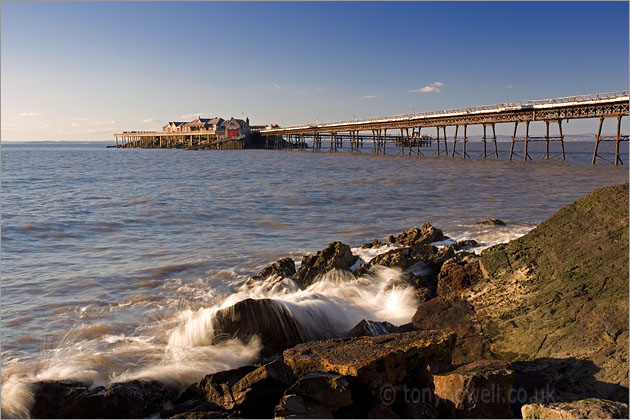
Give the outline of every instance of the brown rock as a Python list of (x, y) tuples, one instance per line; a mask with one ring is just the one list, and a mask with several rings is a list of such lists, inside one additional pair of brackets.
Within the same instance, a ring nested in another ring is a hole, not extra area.
[(292, 276), (296, 273), (295, 262), (290, 258), (283, 258), (268, 266), (261, 270), (256, 276), (260, 278), (265, 279), (273, 275), (276, 275), (280, 277), (288, 277)]
[(329, 244), (327, 248), (314, 254), (304, 256), (300, 268), (293, 278), (295, 282), (303, 288), (307, 287), (315, 281), (318, 276), (320, 276), (333, 269), (348, 269), (353, 265), (357, 258), (353, 256), (349, 246), (337, 241)]
[(308, 340), (320, 338), (303, 329), (297, 322), (286, 305), (282, 302), (269, 299), (247, 299), (227, 308), (218, 310), (213, 321), (214, 342), (235, 337), (244, 340), (248, 340), (257, 335), (262, 342), (261, 356), (266, 357), (278, 353), (287, 348)]
[(455, 257), (448, 260), (442, 265), (438, 278), (437, 294), (440, 296), (454, 296), (459, 297), (468, 292), (471, 286), (483, 280), (483, 275), (480, 269), (479, 262), (480, 258), (473, 254), (468, 254), (460, 253)]
[(628, 404), (604, 399), (591, 398), (576, 401), (555, 403), (536, 403), (524, 405), (521, 409), (522, 419), (627, 419), (629, 416)]
[(462, 366), (451, 372), (434, 375), (433, 380), (438, 411), (442, 417), (459, 418), (508, 418), (510, 413), (511, 393), (515, 375), (507, 367), (509, 363), (496, 360), (483, 360)]
[(477, 360), (494, 358), (489, 350), (489, 343), (483, 333), (472, 306), (464, 300), (445, 297), (438, 297), (420, 304), (412, 319), (412, 325), (421, 330), (439, 329), (454, 332), (457, 337), (452, 355), (452, 362), (457, 365), (473, 362)]
[(361, 321), (346, 334), (344, 335), (347, 337), (355, 337), (368, 336), (372, 337), (389, 334), (393, 333), (398, 332), (398, 328), (392, 324), (388, 322), (380, 322), (365, 320), (365, 319)]
[(475, 240), (460, 240), (462, 241), (457, 241), (453, 246), (455, 250), (459, 250), (471, 248), (479, 246), (479, 243)]
[(202, 379), (199, 383), (191, 385), (176, 401), (177, 405), (166, 413), (172, 416), (174, 412), (181, 413), (196, 413), (208, 411), (217, 412), (224, 410), (247, 417), (262, 418), (272, 418), (274, 408), (288, 387), (292, 385), (296, 379), (290, 368), (281, 361), (275, 360), (260, 367), (249, 366), (208, 375)]
[(413, 228), (403, 232), (396, 237), (395, 242), (400, 245), (405, 246), (411, 246), (427, 244), (445, 239), (445, 237), (440, 229), (435, 228), (426, 221), (420, 228)]
[(141, 418), (160, 412), (165, 402), (174, 397), (176, 391), (157, 381), (145, 381), (135, 380), (129, 382), (115, 383), (105, 386), (90, 388), (85, 384), (72, 381), (48, 381), (38, 382), (33, 385), (34, 393), (34, 404), (31, 410), (31, 416), (35, 418)]
[(354, 377), (374, 390), (384, 384), (406, 383), (413, 384), (424, 378), (429, 361), (436, 369), (450, 364), (450, 357), (455, 335), (437, 331), (415, 331), (407, 333), (398, 333), (375, 337), (344, 338), (310, 342), (298, 345), (284, 351), (284, 360), (298, 376), (317, 371), (331, 372)]
[(348, 379), (341, 375), (319, 372), (312, 372), (301, 377), (292, 387), (288, 389), (275, 410), (275, 418), (334, 418), (339, 411), (353, 403), (350, 383)]
[(506, 224), (505, 222), (499, 219), (488, 219), (488, 220), (480, 222), (474, 223), (477, 225), (488, 225), (501, 226), (505, 226)]

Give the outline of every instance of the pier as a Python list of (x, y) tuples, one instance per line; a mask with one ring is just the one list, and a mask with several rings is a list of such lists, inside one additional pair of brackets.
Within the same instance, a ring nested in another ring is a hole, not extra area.
[[(563, 133), (563, 121), (588, 118), (599, 119), (599, 124), (593, 147), (592, 164), (596, 164), (598, 159), (606, 161), (616, 166), (624, 163), (620, 154), (620, 142), (628, 142), (629, 136), (621, 134), (621, 119), (629, 114), (630, 91), (619, 91), (597, 94), (516, 102), (456, 109), (325, 123), (253, 129), (250, 135), (226, 139), (216, 132), (193, 131), (189, 132), (126, 132), (115, 134), (117, 147), (175, 148), (242, 149), (250, 136), (260, 136), (260, 143), (263, 148), (281, 150), (304, 150), (338, 152), (345, 142), (350, 145), (349, 152), (360, 152), (367, 140), (371, 145), (372, 151), (377, 154), (386, 154), (388, 145), (395, 147), (401, 154), (424, 156), (423, 149), (436, 145), (433, 155), (466, 158), (471, 158), (467, 148), (469, 142), (468, 131), (469, 126), (479, 125), (483, 127), (483, 150), (479, 157), (499, 159), (496, 131), (496, 124), (514, 124), (508, 160), (531, 160), (528, 147), (533, 142), (545, 142), (544, 159), (565, 159), (565, 137)], [(615, 156), (613, 162), (599, 154), (602, 143), (615, 143)], [(602, 136), (602, 129), (606, 119), (612, 119), (616, 124), (616, 136)], [(530, 136), (530, 127), (533, 123), (546, 125), (545, 136)]]

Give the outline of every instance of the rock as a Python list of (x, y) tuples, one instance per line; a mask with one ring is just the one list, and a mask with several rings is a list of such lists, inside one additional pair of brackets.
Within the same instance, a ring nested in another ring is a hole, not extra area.
[(396, 237), (393, 235), (389, 235), (388, 238), (388, 242), (391, 243), (396, 243)]
[(628, 404), (602, 399), (590, 398), (570, 402), (548, 403), (536, 403), (524, 405), (521, 409), (522, 419), (623, 419), (627, 419), (629, 415)]
[(248, 366), (223, 372), (207, 375), (199, 383), (191, 385), (176, 401), (177, 405), (164, 414), (169, 414), (173, 412), (182, 413), (196, 413), (208, 411), (217, 412), (225, 410), (231, 413), (237, 413), (241, 416), (259, 418), (272, 418), (274, 408), (288, 387), (292, 385), (296, 379), (289, 367), (279, 360), (275, 360), (260, 367)]
[(474, 223), (477, 225), (488, 225), (501, 226), (505, 226), (506, 224), (505, 222), (499, 219), (488, 219), (488, 220), (480, 222)]
[(415, 388), (432, 391), (432, 383), (431, 372), (436, 373), (450, 368), (450, 357), (454, 341), (455, 335), (438, 331), (415, 331), (406, 333), (397, 333), (375, 337), (362, 337), (339, 339), (332, 339), (301, 344), (284, 352), (284, 360), (300, 378), (311, 372), (326, 372), (346, 376), (351, 385), (353, 405), (345, 412), (344, 417), (357, 417), (361, 418), (378, 416), (397, 417), (406, 416), (406, 411), (410, 408), (405, 401), (405, 389)]
[(452, 354), (452, 362), (457, 365), (469, 363), (482, 359), (490, 359), (494, 357), (489, 349), (490, 344), (484, 334), (472, 306), (464, 300), (445, 297), (438, 297), (420, 304), (412, 319), (413, 326), (421, 330), (428, 330), (437, 329), (451, 331), (455, 333), (457, 337)]
[(360, 247), (364, 249), (373, 248), (378, 248), (386, 245), (377, 239), (374, 239), (373, 241), (366, 243), (365, 243)]
[(235, 337), (245, 341), (249, 340), (254, 336), (258, 336), (262, 343), (261, 357), (267, 357), (280, 352), (285, 349), (308, 340), (319, 338), (303, 329), (291, 313), (285, 303), (269, 299), (246, 299), (230, 307), (218, 310), (213, 320), (214, 342)]
[(404, 246), (411, 246), (427, 244), (445, 239), (445, 237), (440, 229), (435, 228), (426, 221), (419, 229), (415, 227), (399, 234), (395, 239), (395, 243)]
[[(628, 318), (629, 306), (628, 283), (628, 231), (628, 183), (598, 190), (559, 210), (553, 216), (525, 235), (513, 241), (486, 249), (481, 254), (480, 268), (488, 280), (474, 285), (467, 299), (473, 307), (484, 333), (490, 339), (490, 350), (499, 358), (528, 365), (531, 370), (544, 363), (546, 374), (556, 376), (554, 383), (565, 387), (564, 392), (575, 394), (579, 398), (601, 398), (615, 400), (628, 398)], [(522, 369), (514, 368), (518, 383)]]
[(458, 251), (463, 249), (467, 249), (479, 246), (478, 242), (474, 240), (462, 240), (457, 242), (453, 245), (454, 249)]
[(303, 376), (290, 388), (286, 392), (275, 409), (275, 418), (334, 418), (339, 416), (339, 411), (353, 403), (349, 378), (336, 374), (320, 372), (312, 372)]
[(275, 360), (251, 372), (246, 375), (231, 387), (231, 392), (234, 403), (233, 408), (239, 411), (241, 415), (247, 418), (269, 418), (273, 417), (275, 407), (287, 388), (291, 386), (297, 380), (290, 368), (280, 360)]
[(433, 380), (438, 411), (442, 418), (508, 418), (510, 413), (510, 405), (512, 388), (514, 380), (514, 373), (508, 369), (508, 363), (496, 360), (483, 360), (464, 365), (451, 372), (434, 375)]
[(454, 341), (454, 335), (437, 331), (415, 331), (407, 333), (397, 333), (374, 337), (361, 337), (323, 340), (304, 343), (284, 351), (284, 359), (298, 377), (314, 371), (331, 372), (356, 377), (364, 383), (377, 387), (385, 383), (395, 383), (405, 379), (410, 379), (408, 383), (415, 382), (417, 374), (422, 376), (430, 360), (436, 366), (449, 365), (451, 352)]
[[(234, 401), (231, 392), (231, 388), (246, 375), (257, 369), (257, 366), (245, 366), (238, 368), (206, 375), (200, 382), (191, 385), (181, 394), (175, 402), (176, 404), (170, 412), (216, 410), (217, 408), (226, 409), (231, 409), (234, 405)], [(173, 414), (167, 413), (164, 415), (168, 417)], [(211, 404), (210, 408), (207, 404)]]
[(397, 267), (403, 269), (407, 268), (414, 264), (414, 260), (411, 254), (411, 248), (398, 248), (386, 252), (382, 254), (376, 256), (369, 261), (368, 267), (372, 267), (376, 265), (379, 265), (387, 267)]
[(448, 260), (442, 266), (438, 278), (437, 294), (440, 296), (452, 296), (461, 297), (463, 294), (468, 293), (471, 286), (479, 282), (483, 281), (483, 275), (480, 269), (479, 262), (480, 258), (474, 254), (467, 254), (461, 253)]
[(389, 334), (393, 333), (398, 332), (398, 328), (392, 324), (388, 322), (378, 322), (366, 320), (365, 319), (361, 321), (346, 334), (344, 335), (347, 337), (355, 337), (368, 336), (372, 337)]
[(349, 269), (355, 262), (357, 258), (353, 256), (349, 246), (337, 241), (329, 244), (327, 248), (314, 254), (304, 256), (300, 268), (293, 278), (295, 282), (299, 284), (302, 288), (306, 288), (315, 281), (318, 276), (320, 276), (333, 269)]
[(222, 418), (227, 415), (227, 411), (218, 405), (202, 399), (196, 398), (174, 406), (171, 408), (159, 412), (160, 418), (179, 418), (183, 419), (187, 418), (191, 419), (198, 418)]
[(135, 381), (115, 383), (105, 386), (90, 388), (85, 384), (71, 381), (46, 381), (34, 383), (34, 404), (31, 410), (31, 416), (35, 418), (142, 418), (161, 411), (165, 403), (175, 396), (175, 390), (157, 381)]
[(295, 263), (292, 258), (283, 258), (268, 266), (263, 269), (255, 276), (260, 278), (265, 279), (273, 275), (281, 277), (289, 277), (293, 276), (296, 272)]

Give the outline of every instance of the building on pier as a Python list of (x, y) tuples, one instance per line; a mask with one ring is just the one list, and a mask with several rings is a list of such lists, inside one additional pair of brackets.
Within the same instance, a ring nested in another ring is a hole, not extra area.
[(249, 125), (249, 119), (244, 120), (240, 119), (231, 118), (231, 120), (226, 123), (225, 128), (225, 138), (236, 138), (240, 137), (245, 136), (251, 133), (251, 129)]

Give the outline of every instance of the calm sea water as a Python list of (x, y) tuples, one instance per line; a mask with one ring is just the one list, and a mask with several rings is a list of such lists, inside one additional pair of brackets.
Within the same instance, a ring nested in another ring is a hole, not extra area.
[[(20, 386), (33, 380), (70, 377), (98, 382), (153, 376), (185, 385), (212, 371), (245, 363), (256, 355), (257, 343), (232, 343), (219, 347), (210, 345), (207, 338), (213, 311), (246, 296), (275, 296), (297, 306), (325, 304), (324, 313), (348, 320), (336, 320), (342, 329), (364, 316), (404, 323), (414, 312), (410, 294), (388, 294), (364, 284), (301, 292), (239, 291), (238, 285), (264, 265), (289, 255), (298, 261), (303, 253), (321, 249), (335, 239), (354, 246), (429, 221), (454, 239), (474, 238), (488, 245), (520, 236), (562, 207), (596, 188), (628, 181), (628, 167), (590, 166), (593, 143), (567, 143), (567, 162), (541, 162), (541, 144), (533, 147), (531, 162), (508, 162), (505, 158), (509, 144), (500, 144), (502, 160), (469, 160), (431, 157), (421, 158), (396, 155), (392, 147), (385, 156), (254, 150), (227, 151), (136, 150), (106, 149), (103, 144), (2, 144), (2, 352), (3, 408), (18, 404)], [(473, 223), (495, 217), (508, 222), (506, 228), (482, 227)], [(480, 144), (469, 144), (469, 154), (479, 156)], [(606, 144), (601, 153), (611, 159), (612, 144)], [(336, 314), (334, 307), (346, 305), (345, 312)], [(626, 163), (629, 150), (623, 144), (623, 158)]]

